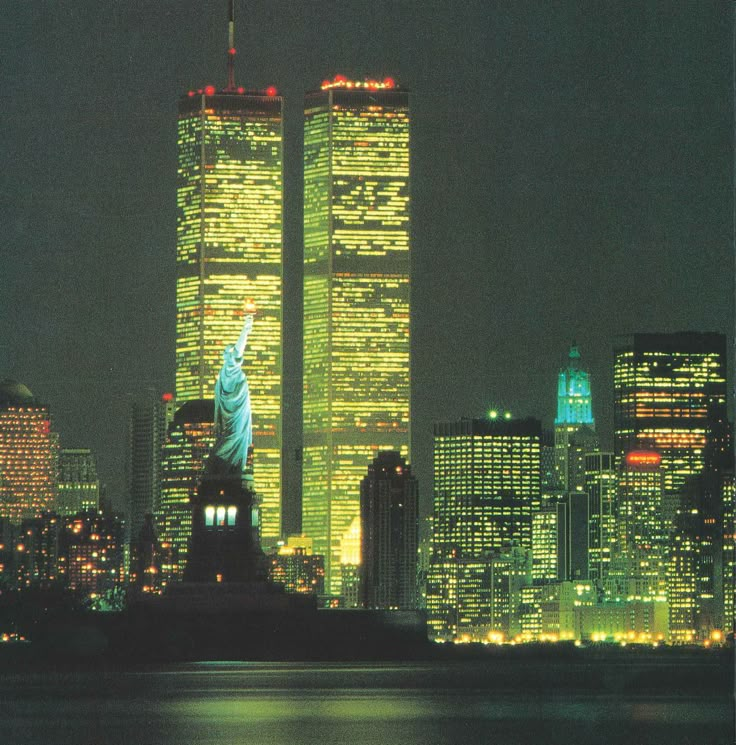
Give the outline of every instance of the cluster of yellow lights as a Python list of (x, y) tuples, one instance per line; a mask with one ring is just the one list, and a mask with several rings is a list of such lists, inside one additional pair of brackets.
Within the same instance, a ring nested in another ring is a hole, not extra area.
[(387, 77), (380, 81), (372, 79), (361, 81), (355, 81), (347, 79), (344, 75), (336, 74), (332, 81), (326, 79), (321, 83), (320, 90), (327, 90), (343, 88), (346, 89), (356, 89), (379, 90), (392, 89), (396, 88), (396, 84), (393, 78)]

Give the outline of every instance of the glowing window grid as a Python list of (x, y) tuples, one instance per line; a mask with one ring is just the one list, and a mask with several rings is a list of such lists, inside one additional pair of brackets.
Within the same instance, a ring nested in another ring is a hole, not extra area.
[(282, 99), (273, 96), (220, 94), (182, 98), (178, 126), (176, 398), (178, 402), (212, 397), (224, 347), (238, 338), (242, 324), (242, 309), (245, 298), (253, 298), (259, 311), (246, 350), (245, 362), (253, 407), (255, 486), (261, 500), (263, 538), (267, 540), (281, 537), (282, 437)]
[(409, 269), (410, 229), (409, 192), (409, 113), (407, 91), (329, 89), (307, 96), (305, 116), (304, 195), (304, 386), (303, 531), (314, 539), (314, 552), (325, 555), (326, 591), (340, 594), (343, 551), (350, 539), (350, 526), (359, 514), (359, 485), (378, 449), (393, 449), (408, 457), (410, 388)]

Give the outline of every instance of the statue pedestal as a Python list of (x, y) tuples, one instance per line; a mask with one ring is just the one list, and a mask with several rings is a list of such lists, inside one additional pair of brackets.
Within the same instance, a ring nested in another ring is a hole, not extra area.
[(266, 584), (266, 560), (259, 543), (255, 494), (240, 475), (217, 475), (205, 474), (192, 501), (192, 531), (184, 579), (185, 583), (257, 583)]

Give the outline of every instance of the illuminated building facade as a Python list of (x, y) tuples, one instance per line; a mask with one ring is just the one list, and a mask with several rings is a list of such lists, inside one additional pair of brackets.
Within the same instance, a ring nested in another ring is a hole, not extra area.
[(47, 588), (61, 584), (65, 581), (66, 569), (66, 562), (63, 556), (62, 536), (63, 530), (63, 519), (56, 513), (46, 512), (38, 517), (23, 520), (16, 537), (11, 542), (13, 556), (16, 588), (36, 587)]
[(547, 583), (560, 581), (566, 577), (568, 561), (568, 543), (566, 539), (567, 505), (564, 501), (548, 500), (543, 502), (541, 509), (532, 515), (532, 576), (535, 581)]
[(61, 449), (59, 455), (59, 473), (55, 511), (60, 515), (64, 516), (87, 510), (95, 510), (99, 509), (100, 491), (100, 482), (97, 475), (96, 460), (91, 450), (84, 448)]
[(106, 516), (96, 511), (87, 511), (64, 519), (64, 526), (61, 551), (66, 565), (66, 580), (70, 589), (80, 591), (91, 597), (96, 597), (108, 592), (122, 587), (125, 580), (125, 568), (124, 525), (120, 519), (115, 516)]
[(617, 536), (615, 557), (609, 571), (609, 579), (615, 583), (615, 595), (624, 599), (661, 600), (666, 599), (666, 578), (667, 532), (662, 515), (663, 482), (662, 456), (654, 451), (632, 451), (625, 456), (619, 465), (617, 496)]
[(435, 424), (434, 432), (434, 526), (427, 594), (428, 621), (433, 634), (440, 638), (454, 637), (463, 625), (461, 607), (482, 607), (485, 601), (477, 593), (486, 593), (483, 567), (491, 552), (507, 551), (513, 546), (529, 552), (529, 572), (531, 576), (532, 517), (540, 509), (540, 455), (541, 423), (537, 420), (465, 419), (457, 422)]
[(146, 515), (152, 515), (158, 507), (161, 484), (161, 457), (168, 426), (174, 416), (175, 404), (172, 394), (166, 393), (159, 397), (150, 390), (147, 394), (131, 402), (129, 416), (128, 471), (129, 489), (130, 540), (134, 542), (138, 539), (145, 522)]
[[(598, 449), (598, 443), (594, 432), (595, 424), (592, 412), (592, 397), (589, 373), (582, 366), (579, 348), (574, 343), (570, 348), (567, 366), (560, 371), (558, 377), (557, 404), (557, 413), (554, 424), (555, 463), (560, 486), (565, 491), (583, 491), (583, 459), (585, 452), (592, 452)], [(571, 439), (577, 436), (577, 442), (571, 444)]]
[(617, 478), (614, 453), (601, 452), (585, 454), (585, 488), (588, 506), (588, 578), (602, 587), (608, 576), (612, 557), (617, 549), (617, 529), (616, 525), (617, 503), (616, 498)]
[(713, 448), (725, 451), (727, 447), (726, 371), (726, 339), (722, 334), (681, 332), (670, 334), (635, 334), (618, 345), (614, 354), (614, 448), (616, 456), (621, 460), (631, 450), (653, 450), (661, 454), (665, 493), (670, 494), (679, 491), (687, 478), (701, 472), (706, 465), (709, 447), (715, 459), (723, 458), (724, 452), (713, 452)]
[(180, 403), (213, 397), (215, 381), (222, 361), (222, 349), (240, 334), (244, 301), (252, 298), (259, 312), (248, 343), (246, 362), (253, 412), (255, 488), (261, 499), (263, 537), (276, 540), (281, 534), (282, 436), (282, 206), (283, 200), (282, 115), (283, 101), (274, 88), (252, 92), (235, 86), (231, 77), (228, 87), (217, 91), (213, 85), (184, 96), (180, 99), (178, 124), (177, 245), (176, 399)]
[(177, 411), (171, 424), (163, 450), (161, 468), (161, 485), (159, 506), (156, 515), (162, 559), (162, 572), (167, 580), (179, 580), (183, 577), (189, 540), (192, 529), (192, 513), (190, 501), (195, 495), (207, 458), (214, 443), (214, 400), (200, 400), (187, 402)]
[(675, 517), (670, 542), (670, 558), (668, 570), (668, 595), (670, 603), (670, 624), (673, 641), (682, 643), (721, 640), (733, 627), (733, 485), (733, 473), (720, 473), (716, 471), (706, 471), (686, 481)]
[(736, 478), (733, 472), (723, 475), (723, 556), (722, 561), (723, 583), (723, 604), (724, 634), (733, 634), (736, 630)]
[(412, 610), (417, 609), (418, 500), (418, 484), (405, 460), (398, 451), (384, 451), (379, 453), (369, 467), (367, 476), (362, 480), (360, 494), (361, 522), (361, 603), (365, 608)]
[(324, 558), (320, 555), (312, 553), (312, 540), (301, 536), (290, 536), (285, 545), (281, 545), (268, 555), (269, 580), (275, 584), (282, 586), (287, 592), (294, 593), (312, 594), (320, 596), (324, 594)]
[(51, 429), (49, 408), (38, 401), (25, 385), (5, 379), (0, 385), (0, 517), (18, 525), (23, 519), (35, 517), (46, 511), (53, 509), (56, 493), (58, 458), (58, 441)]
[(410, 357), (409, 257), (410, 253), (409, 94), (391, 81), (355, 83), (338, 76), (306, 96), (304, 144), (304, 336), (302, 528), (314, 541), (315, 552), (324, 554), (328, 593), (341, 594), (341, 568), (344, 563), (342, 538), (359, 514), (359, 483), (378, 450), (397, 450), (404, 458), (409, 456)]

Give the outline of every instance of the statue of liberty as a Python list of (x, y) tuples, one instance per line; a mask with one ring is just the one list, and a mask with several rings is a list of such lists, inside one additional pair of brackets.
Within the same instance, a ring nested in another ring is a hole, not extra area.
[(243, 326), (238, 340), (225, 348), (223, 356), (223, 365), (218, 376), (215, 388), (215, 442), (206, 467), (206, 474), (222, 476), (242, 476), (251, 469), (252, 453), (252, 416), (248, 381), (242, 367), (244, 353), (248, 337), (253, 327), (254, 315), (256, 309), (254, 303), (249, 300), (245, 302), (245, 317)]

